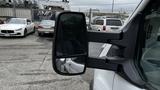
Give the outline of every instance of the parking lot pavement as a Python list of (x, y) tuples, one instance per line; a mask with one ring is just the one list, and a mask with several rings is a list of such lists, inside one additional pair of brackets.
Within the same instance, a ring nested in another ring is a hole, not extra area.
[[(84, 75), (80, 76), (62, 76), (55, 73), (52, 67), (51, 57), (52, 43), (52, 36), (48, 37), (46, 36), (42, 37), (38, 37), (35, 33), (24, 38), (4, 38), (0, 37), (0, 90), (89, 90), (89, 84), (90, 82), (93, 78), (93, 69), (87, 69), (86, 73)], [(90, 50), (91, 48), (90, 55), (93, 56), (98, 56), (100, 52), (101, 51), (97, 52), (103, 44), (98, 44), (90, 43)]]
[[(100, 54), (103, 49), (102, 47), (104, 43), (96, 43), (90, 42), (89, 45), (89, 56), (92, 57), (99, 57)], [(94, 77), (93, 79), (94, 75), (94, 69), (88, 68), (87, 69), (84, 75), (81, 75), (83, 79), (83, 80), (88, 81), (86, 82), (90, 84), (91, 82), (92, 80), (93, 82)]]
[(51, 55), (52, 39), (51, 37), (41, 37), (41, 38), (34, 34), (28, 36), (24, 38), (0, 38), (0, 90), (89, 90), (89, 83), (88, 83), (80, 76), (68, 77), (70, 76), (62, 76), (57, 74), (53, 71), (51, 59)]

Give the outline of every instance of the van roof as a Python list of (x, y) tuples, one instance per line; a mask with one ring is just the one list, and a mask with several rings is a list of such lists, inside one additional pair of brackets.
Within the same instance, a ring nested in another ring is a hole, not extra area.
[(17, 19), (26, 20), (28, 18), (10, 18), (13, 19)]
[(103, 19), (101, 18), (96, 20), (105, 20), (109, 19), (116, 20), (122, 20), (119, 18), (105, 18)]

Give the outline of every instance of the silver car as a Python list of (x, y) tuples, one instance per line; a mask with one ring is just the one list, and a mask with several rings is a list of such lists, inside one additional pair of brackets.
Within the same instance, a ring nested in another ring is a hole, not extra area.
[(41, 36), (45, 34), (51, 34), (49, 33), (53, 34), (54, 33), (55, 21), (53, 20), (42, 20), (39, 25), (37, 31), (38, 31), (38, 35)]

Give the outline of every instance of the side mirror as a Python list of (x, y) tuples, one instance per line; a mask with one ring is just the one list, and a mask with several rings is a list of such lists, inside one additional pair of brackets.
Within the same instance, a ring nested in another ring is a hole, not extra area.
[(27, 25), (30, 25), (31, 23), (32, 22), (27, 22)]
[(85, 15), (83, 13), (71, 12), (63, 12), (59, 14), (56, 19), (55, 32), (53, 44), (53, 55), (52, 59), (53, 65), (54, 70), (59, 74), (64, 75), (77, 75), (82, 74), (85, 72), (86, 66), (86, 61), (88, 57), (88, 49), (87, 32), (85, 19)]

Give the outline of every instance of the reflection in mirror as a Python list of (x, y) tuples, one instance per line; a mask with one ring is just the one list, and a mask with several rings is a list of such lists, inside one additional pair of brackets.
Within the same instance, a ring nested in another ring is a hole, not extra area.
[(59, 71), (65, 74), (67, 73), (68, 74), (75, 74), (84, 72), (85, 64), (84, 66), (84, 61), (81, 60), (85, 60), (81, 57), (73, 57), (71, 58), (57, 58), (56, 61), (56, 66)]

